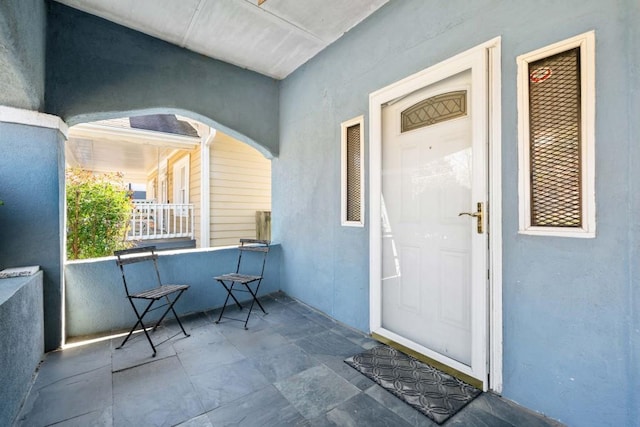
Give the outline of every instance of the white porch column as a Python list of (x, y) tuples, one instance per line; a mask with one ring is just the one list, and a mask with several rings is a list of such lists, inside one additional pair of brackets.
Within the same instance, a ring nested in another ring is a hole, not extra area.
[(208, 132), (204, 132), (202, 137), (200, 158), (201, 164), (201, 175), (200, 214), (200, 248), (206, 248), (210, 247), (210, 160), (210, 146), (216, 134), (216, 130), (209, 127)]

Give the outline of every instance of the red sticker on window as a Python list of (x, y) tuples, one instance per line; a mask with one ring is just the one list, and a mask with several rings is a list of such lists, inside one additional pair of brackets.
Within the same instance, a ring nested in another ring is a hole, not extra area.
[(543, 67), (535, 70), (530, 73), (530, 81), (534, 83), (538, 83), (547, 80), (552, 74), (552, 70), (548, 67)]

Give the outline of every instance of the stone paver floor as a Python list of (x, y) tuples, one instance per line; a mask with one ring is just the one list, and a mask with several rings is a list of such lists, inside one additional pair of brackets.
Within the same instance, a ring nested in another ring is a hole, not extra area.
[[(217, 312), (200, 313), (186, 318), (185, 326), (191, 334), (189, 338), (179, 335), (158, 346), (158, 355), (152, 359), (150, 346), (140, 333), (122, 349), (116, 350), (122, 338), (104, 340), (47, 354), (15, 425), (22, 426), (221, 426), (437, 426), (432, 421), (344, 363), (346, 358), (378, 344), (373, 340), (280, 293), (276, 293), (260, 298), (269, 315), (254, 310), (247, 330), (243, 330), (242, 323), (226, 320), (216, 325)], [(444, 426), (556, 426), (560, 424), (524, 409), (491, 393), (484, 393), (447, 421)], [(177, 332), (177, 325), (170, 323), (160, 327), (154, 334), (154, 343)]]

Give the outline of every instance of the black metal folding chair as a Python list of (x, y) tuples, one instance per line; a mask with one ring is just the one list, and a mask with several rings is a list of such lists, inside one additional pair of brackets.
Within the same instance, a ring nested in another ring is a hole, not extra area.
[[(182, 285), (162, 284), (157, 263), (158, 255), (155, 251), (154, 246), (136, 248), (116, 251), (113, 253), (117, 258), (116, 262), (121, 271), (126, 296), (130, 303), (138, 320), (132, 328), (118, 349), (124, 346), (138, 326), (140, 326), (153, 350), (153, 357), (156, 357), (156, 348), (148, 332), (143, 320), (147, 314), (161, 308), (167, 307), (151, 330), (155, 331), (170, 311), (172, 312), (183, 334), (188, 337), (189, 336), (186, 332), (174, 308), (175, 304), (182, 295), (189, 287), (189, 285)], [(128, 284), (125, 273), (125, 266), (144, 262), (148, 263), (152, 263), (156, 278), (157, 286), (135, 293), (130, 291), (130, 284)], [(146, 306), (141, 310), (135, 305), (135, 300), (147, 301)], [(164, 342), (174, 337), (180, 333), (178, 332), (160, 343)], [(160, 302), (162, 304), (152, 308), (156, 302)]]
[[(218, 319), (215, 323), (219, 323), (222, 318), (244, 322), (244, 328), (247, 329), (247, 324), (254, 306), (257, 303), (263, 313), (268, 314), (264, 309), (257, 297), (258, 291), (263, 277), (267, 254), (269, 249), (269, 240), (247, 239), (240, 239), (239, 254), (237, 266), (235, 272), (214, 277), (224, 288), (228, 292)], [(231, 317), (223, 316), (230, 298), (233, 300), (240, 310), (244, 308), (234, 294), (234, 292), (242, 292), (251, 294), (251, 301), (246, 319), (240, 319)]]

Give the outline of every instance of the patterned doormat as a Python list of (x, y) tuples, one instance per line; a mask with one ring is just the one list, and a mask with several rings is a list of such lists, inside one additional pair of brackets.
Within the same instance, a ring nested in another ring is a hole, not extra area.
[(390, 346), (382, 345), (348, 358), (345, 362), (363, 374), (437, 423), (441, 424), (461, 409), (476, 397), (481, 394), (480, 390), (462, 381), (398, 351)]

